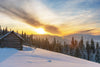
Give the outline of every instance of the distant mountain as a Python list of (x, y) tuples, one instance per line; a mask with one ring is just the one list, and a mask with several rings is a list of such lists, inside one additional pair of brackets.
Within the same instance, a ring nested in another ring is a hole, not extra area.
[(69, 41), (67, 41), (69, 44), (73, 36), (76, 40), (80, 41), (80, 40), (83, 35), (84, 42), (89, 41), (91, 41), (92, 37), (93, 38), (95, 42), (99, 42), (100, 45), (100, 36), (98, 35), (99, 36), (95, 35), (83, 34), (74, 34), (65, 36), (64, 35), (64, 39)]
[(67, 41), (61, 37), (57, 36), (47, 35), (33, 35), (33, 38), (37, 38), (44, 39), (48, 38), (49, 42), (51, 43), (55, 37), (56, 39), (56, 40), (60, 41), (63, 45), (64, 41)]
[(67, 35), (63, 37), (56, 36), (48, 35), (33, 35), (33, 38), (41, 38), (39, 39), (45, 38), (43, 39), (48, 38), (50, 42), (52, 42), (54, 38), (55, 38), (61, 42), (63, 45), (64, 41), (69, 44), (71, 43), (72, 37), (74, 37), (77, 41), (81, 41), (80, 40), (83, 35), (84, 42), (89, 41), (93, 38), (95, 42), (99, 42), (100, 45), (100, 36), (98, 35), (99, 36), (95, 35), (82, 34), (73, 34), (71, 35)]

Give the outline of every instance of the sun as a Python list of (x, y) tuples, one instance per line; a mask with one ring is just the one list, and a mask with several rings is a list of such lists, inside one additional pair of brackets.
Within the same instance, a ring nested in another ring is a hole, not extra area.
[(45, 34), (47, 32), (42, 28), (37, 28), (36, 30), (35, 28), (35, 32), (38, 34)]

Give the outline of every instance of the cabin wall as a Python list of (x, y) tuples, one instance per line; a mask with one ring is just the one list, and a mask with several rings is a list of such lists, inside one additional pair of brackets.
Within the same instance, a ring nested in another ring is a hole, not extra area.
[(21, 50), (22, 50), (22, 40), (14, 34), (12, 33), (10, 34), (1, 40), (0, 45), (1, 43), (1, 47), (14, 48)]

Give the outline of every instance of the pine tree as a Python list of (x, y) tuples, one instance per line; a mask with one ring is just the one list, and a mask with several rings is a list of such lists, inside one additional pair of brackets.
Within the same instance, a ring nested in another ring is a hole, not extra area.
[(57, 41), (55, 45), (54, 50), (56, 52), (60, 52), (60, 44), (58, 40)]
[(2, 34), (4, 35), (5, 33), (5, 29), (3, 28)]
[(72, 36), (71, 47), (72, 48), (74, 48), (75, 44), (74, 36), (73, 38)]
[(73, 56), (74, 56), (74, 52), (73, 48), (70, 47), (70, 55)]
[(98, 49), (97, 51), (95, 59), (97, 63), (98, 61), (100, 64), (100, 51)]
[(62, 53), (66, 54), (70, 54), (69, 47), (68, 43), (67, 45), (66, 42), (64, 42), (64, 45), (62, 47)]
[(5, 30), (5, 34), (8, 33), (8, 28), (6, 26)]
[(53, 47), (51, 48), (54, 52), (55, 49), (55, 45), (57, 44), (57, 42), (56, 38), (54, 38), (51, 46)]
[(97, 41), (96, 45), (96, 49), (99, 49), (99, 43)]
[(77, 57), (82, 58), (82, 52), (81, 54), (80, 50), (78, 46), (75, 51), (75, 52), (74, 56)]
[(79, 43), (79, 47), (82, 57), (82, 58), (86, 59), (86, 50), (84, 44), (83, 37), (81, 37), (81, 39)]
[(2, 35), (2, 29), (0, 25), (0, 35)]
[(56, 38), (54, 38), (53, 43), (53, 45), (56, 45), (56, 41), (57, 43)]
[(96, 52), (95, 61), (100, 63), (100, 50), (99, 43), (97, 41), (96, 48)]
[(87, 59), (90, 60), (90, 54), (91, 50), (88, 40), (86, 43), (86, 47), (87, 55)]
[(75, 41), (74, 47), (75, 49), (78, 45), (78, 41), (76, 39)]
[(79, 43), (79, 47), (82, 49), (84, 46), (83, 40), (83, 36), (82, 35), (80, 42)]
[(94, 54), (95, 52), (95, 48), (94, 41), (95, 40), (91, 39), (91, 49)]
[(28, 44), (29, 42), (31, 47), (32, 46), (33, 40), (33, 35), (31, 35), (27, 38), (29, 39)]
[(48, 51), (49, 47), (49, 41), (47, 37), (45, 40), (45, 47)]
[(22, 30), (21, 36), (24, 37), (24, 34)]
[(72, 39), (70, 47), (70, 55), (73, 56), (74, 56), (76, 46), (77, 42), (74, 38), (73, 36)]

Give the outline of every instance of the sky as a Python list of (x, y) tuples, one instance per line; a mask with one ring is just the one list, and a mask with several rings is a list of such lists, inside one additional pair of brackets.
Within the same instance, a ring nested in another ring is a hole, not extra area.
[(55, 34), (63, 36), (66, 35), (74, 34), (76, 33), (85, 34), (100, 35), (100, 12), (100, 0), (0, 0), (0, 24), (2, 27), (6, 27), (6, 26), (10, 28), (10, 29), (14, 29), (19, 31), (23, 31), (22, 30), (30, 34), (34, 34), (36, 33), (35, 30), (37, 28), (44, 28), (45, 31), (49, 33), (46, 34), (56, 35)]

